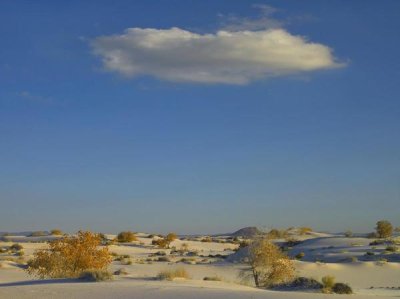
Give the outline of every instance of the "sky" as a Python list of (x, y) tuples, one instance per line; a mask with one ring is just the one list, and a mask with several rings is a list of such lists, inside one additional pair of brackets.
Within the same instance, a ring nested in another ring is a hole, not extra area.
[(400, 226), (400, 34), (400, 1), (342, 1), (336, 0), (272, 1), (165, 1), (22, 1), (0, 0), (0, 231), (46, 230), (57, 227), (71, 232), (81, 229), (109, 232), (125, 230), (185, 234), (230, 232), (245, 226), (273, 227), (308, 226), (325, 231), (372, 231), (377, 220), (387, 219)]

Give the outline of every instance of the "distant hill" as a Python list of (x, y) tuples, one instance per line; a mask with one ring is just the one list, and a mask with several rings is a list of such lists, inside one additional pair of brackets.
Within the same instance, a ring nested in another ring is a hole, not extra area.
[(247, 227), (240, 229), (236, 231), (235, 232), (230, 234), (231, 236), (238, 237), (245, 237), (247, 238), (252, 237), (256, 235), (261, 234), (261, 231), (256, 227)]

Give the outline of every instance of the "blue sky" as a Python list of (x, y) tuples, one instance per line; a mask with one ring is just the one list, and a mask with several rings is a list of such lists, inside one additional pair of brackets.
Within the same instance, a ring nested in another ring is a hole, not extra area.
[[(274, 227), (309, 225), (321, 230), (339, 230), (371, 231), (377, 219), (386, 218), (399, 225), (400, 175), (400, 70), (399, 1), (46, 1), (0, 1), (0, 181), (0, 231), (60, 228), (65, 230), (90, 229), (112, 232), (127, 229), (152, 232), (207, 233), (232, 231), (247, 225)], [(283, 48), (274, 48), (277, 40), (283, 41)], [(159, 36), (174, 40), (172, 46)]]

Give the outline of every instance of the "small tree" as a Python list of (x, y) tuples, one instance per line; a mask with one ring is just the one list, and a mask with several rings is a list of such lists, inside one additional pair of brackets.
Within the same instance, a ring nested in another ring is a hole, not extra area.
[(266, 238), (264, 238), (253, 241), (249, 248), (249, 262), (254, 280), (257, 287), (269, 287), (273, 285), (290, 281), (294, 278), (295, 270), (293, 262), (281, 251), (279, 247), (274, 244)]
[(385, 220), (381, 220), (377, 222), (376, 227), (376, 231), (378, 235), (379, 238), (387, 238), (392, 236), (393, 231), (393, 227), (391, 223), (389, 221)]
[(42, 278), (48, 277), (53, 278), (76, 278), (84, 271), (91, 269), (95, 269), (104, 270), (110, 264), (112, 260), (107, 247), (103, 248), (97, 248), (100, 244), (100, 237), (96, 234), (89, 232), (85, 232), (79, 231), (77, 236), (67, 236), (49, 243), (49, 249), (44, 249), (36, 251), (32, 260), (28, 261), (28, 268), (25, 270), (31, 275), (36, 275)]

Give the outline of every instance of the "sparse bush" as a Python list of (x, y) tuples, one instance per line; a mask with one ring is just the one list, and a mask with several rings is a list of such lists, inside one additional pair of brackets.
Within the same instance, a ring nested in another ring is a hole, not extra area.
[(351, 294), (353, 293), (352, 289), (348, 284), (342, 283), (335, 283), (332, 288), (332, 291), (337, 294)]
[(112, 280), (112, 275), (110, 272), (102, 270), (95, 269), (93, 270), (89, 270), (85, 271), (80, 274), (79, 279), (90, 282), (98, 282), (103, 281)]
[(249, 247), (249, 254), (248, 261), (251, 268), (253, 278), (257, 287), (270, 287), (276, 284), (285, 283), (293, 279), (295, 271), (293, 262), (274, 244), (266, 238), (254, 240)]
[(157, 261), (162, 262), (170, 262), (170, 259), (168, 257), (164, 256), (159, 256), (161, 257), (158, 257)]
[(155, 245), (159, 247), (160, 248), (168, 248), (170, 243), (169, 241), (163, 238), (159, 238), (159, 239), (152, 240), (152, 245)]
[(300, 227), (299, 229), (299, 233), (300, 235), (304, 235), (308, 233), (312, 232), (312, 228), (310, 227)]
[(298, 260), (301, 260), (305, 255), (305, 253), (303, 252), (298, 253), (296, 256), (295, 254), (295, 258)]
[(24, 255), (24, 251), (20, 250), (21, 251), (16, 252), (16, 256), (23, 256)]
[(172, 242), (177, 239), (177, 235), (174, 233), (170, 233), (164, 238), (171, 243)]
[(31, 237), (35, 237), (48, 236), (48, 232), (42, 231), (34, 231), (36, 232), (32, 232), (29, 236)]
[(375, 255), (375, 253), (370, 251), (368, 251), (364, 254), (367, 256), (371, 256)]
[(393, 231), (393, 227), (392, 225), (389, 221), (385, 220), (381, 220), (377, 222), (376, 227), (376, 233), (378, 234), (379, 238), (388, 238), (392, 236)]
[(11, 245), (9, 249), (13, 251), (19, 251), (23, 249), (23, 246), (21, 244), (15, 243)]
[(55, 236), (63, 235), (63, 232), (59, 229), (54, 229), (50, 231), (51, 235), (57, 235)]
[(188, 279), (189, 277), (189, 275), (187, 271), (183, 268), (178, 268), (174, 270), (169, 270), (161, 271), (157, 276), (158, 279), (163, 280), (167, 280), (171, 281), (175, 279), (175, 278), (179, 278)]
[(288, 233), (287, 230), (285, 230), (271, 229), (266, 235), (267, 238), (270, 239), (281, 239), (286, 238), (288, 237)]
[(278, 290), (280, 288), (286, 288), (302, 290), (319, 290), (323, 288), (322, 284), (316, 280), (312, 278), (302, 277), (296, 277), (292, 282), (280, 285), (277, 286)]
[(219, 276), (207, 276), (202, 279), (205, 281), (222, 281), (222, 278)]
[(53, 278), (77, 278), (83, 271), (90, 270), (105, 270), (112, 260), (107, 247), (98, 250), (100, 239), (98, 235), (90, 232), (84, 232), (80, 231), (76, 236), (66, 236), (57, 240), (53, 241), (49, 243), (49, 249), (45, 249), (39, 250), (34, 253), (34, 258), (28, 262), (27, 272), (32, 275), (36, 275), (42, 278), (48, 277)]
[(202, 237), (201, 242), (205, 242), (208, 243), (212, 242), (212, 238), (208, 236), (203, 238)]
[(117, 236), (117, 241), (120, 243), (126, 243), (130, 242), (137, 241), (137, 239), (136, 234), (130, 231), (123, 231), (125, 232), (120, 232)]
[(345, 237), (349, 238), (353, 236), (353, 232), (350, 230), (348, 230), (344, 233)]
[(323, 287), (325, 290), (330, 290), (328, 291), (332, 290), (332, 289), (335, 284), (335, 277), (333, 276), (328, 276), (330, 275), (322, 277), (322, 281)]
[(398, 247), (393, 245), (388, 245), (390, 246), (387, 246), (385, 250), (389, 252), (396, 252), (398, 249)]

